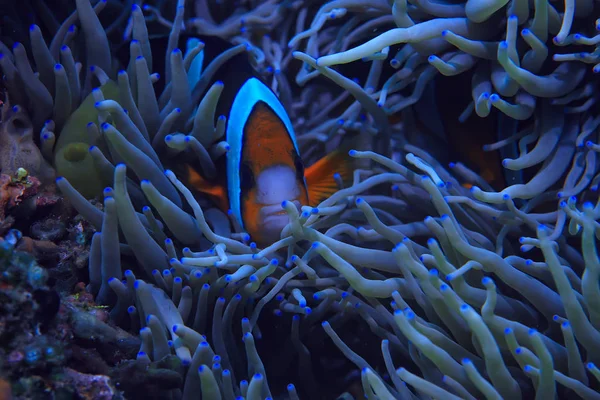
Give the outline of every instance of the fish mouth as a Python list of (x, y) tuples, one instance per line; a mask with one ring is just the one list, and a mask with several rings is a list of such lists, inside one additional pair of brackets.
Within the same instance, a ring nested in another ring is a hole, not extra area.
[[(281, 204), (276, 204), (272, 205), (266, 205), (261, 208), (259, 216), (260, 216), (261, 220), (266, 221), (271, 218), (285, 216), (287, 217), (287, 213), (285, 209), (282, 209)], [(301, 207), (300, 201), (296, 200), (289, 201), (295, 206), (298, 211)]]
[[(277, 204), (275, 205), (265, 205), (260, 211), (259, 223), (261, 234), (268, 242), (272, 243), (280, 239), (281, 233), (285, 226), (290, 223), (290, 219), (286, 211), (282, 209), (281, 204)], [(301, 205), (299, 201), (295, 200), (290, 202), (299, 210)]]

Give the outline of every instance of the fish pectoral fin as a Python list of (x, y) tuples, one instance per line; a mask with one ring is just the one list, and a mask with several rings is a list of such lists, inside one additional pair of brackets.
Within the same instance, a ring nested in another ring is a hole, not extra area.
[(340, 189), (334, 178), (334, 174), (338, 173), (345, 184), (351, 182), (354, 168), (354, 161), (343, 148), (330, 153), (316, 162), (305, 170), (305, 175), (308, 191), (309, 204), (314, 207)]
[(187, 185), (196, 191), (205, 195), (211, 199), (222, 211), (226, 212), (229, 208), (229, 203), (225, 186), (217, 182), (211, 182), (198, 173), (193, 167), (186, 163), (187, 181)]

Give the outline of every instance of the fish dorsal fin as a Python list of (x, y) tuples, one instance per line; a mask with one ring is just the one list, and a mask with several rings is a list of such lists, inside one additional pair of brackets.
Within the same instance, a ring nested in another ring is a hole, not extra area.
[(188, 185), (198, 192), (204, 194), (212, 200), (223, 212), (227, 212), (229, 208), (229, 204), (226, 186), (218, 182), (211, 182), (200, 175), (193, 167), (186, 163), (187, 175), (187, 181)]
[(330, 153), (316, 162), (305, 170), (305, 175), (308, 191), (309, 205), (316, 206), (321, 202), (339, 190), (339, 188), (334, 178), (334, 174), (339, 174), (345, 184), (350, 182), (353, 174), (353, 160), (345, 149), (340, 149)]

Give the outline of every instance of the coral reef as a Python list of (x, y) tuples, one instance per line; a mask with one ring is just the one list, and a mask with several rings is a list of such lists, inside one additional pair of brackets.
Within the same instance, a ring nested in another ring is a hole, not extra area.
[[(51, 162), (60, 175), (55, 184), (79, 215), (75, 218), (65, 202), (60, 212), (44, 215), (23, 237), (10, 230), (4, 240), (2, 295), (8, 297), (2, 319), (26, 324), (24, 332), (32, 332), (40, 297), (51, 296), (45, 273), (56, 274), (56, 289), (64, 293), (61, 308), (42, 317), (51, 334), (33, 335), (9, 343), (3, 374), (17, 382), (17, 396), (32, 391), (41, 378), (57, 370), (56, 389), (74, 382), (79, 397), (117, 396), (195, 399), (335, 398), (404, 399), (423, 398), (458, 399), (599, 398), (600, 293), (598, 243), (600, 239), (598, 78), (600, 62), (597, 1), (556, 1), (335, 1), (195, 2), (192, 8), (184, 0), (135, 3), (77, 0), (75, 11), (60, 25), (52, 13), (29, 28), (29, 44), (3, 44), (0, 63), (9, 97), (23, 103), (1, 114), (15, 129), (27, 126), (27, 145), (2, 149), (12, 174), (21, 166), (37, 177), (49, 172), (44, 163)], [(226, 129), (239, 116), (222, 117), (216, 109), (229, 80), (219, 81), (219, 70), (240, 55), (249, 57), (256, 71), (285, 105), (307, 165), (339, 146), (343, 137), (357, 135), (356, 149), (349, 152), (359, 166), (350, 185), (334, 174), (340, 190), (313, 208), (284, 201), (280, 206), (290, 219), (279, 240), (259, 249), (234, 215), (225, 215), (190, 187), (180, 166), (192, 159), (205, 177), (212, 178), (228, 149)], [(219, 35), (233, 44), (202, 64), (212, 42), (183, 41), (197, 34)], [(20, 245), (51, 265), (47, 272), (14, 248)], [(39, 152), (20, 159), (33, 144), (31, 132), (39, 132)], [(102, 17), (103, 9), (118, 17), (109, 25)], [(26, 188), (17, 176), (6, 187)], [(164, 49), (150, 45), (163, 34)], [(21, 143), (12, 132), (2, 136)]]
[(28, 177), (26, 171), (23, 177), (11, 177), (10, 175), (0, 174), (0, 218), (3, 222), (7, 217), (6, 212), (14, 208), (24, 200), (36, 193), (40, 185), (40, 181), (33, 177)]
[(30, 375), (25, 371), (47, 370), (64, 363), (62, 337), (42, 335), (36, 335), (35, 332), (47, 329), (46, 323), (58, 313), (59, 299), (57, 294), (46, 286), (47, 274), (46, 270), (39, 266), (32, 255), (15, 250), (15, 246), (21, 239), (21, 232), (12, 229), (0, 242), (2, 248), (0, 274), (0, 341), (3, 345), (0, 352), (2, 362), (0, 366), (3, 374), (8, 370), (16, 382), (19, 376)]

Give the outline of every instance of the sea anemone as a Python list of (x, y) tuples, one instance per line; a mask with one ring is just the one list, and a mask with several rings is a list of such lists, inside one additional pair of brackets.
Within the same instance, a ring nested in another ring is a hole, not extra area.
[[(286, 397), (329, 398), (348, 387), (328, 388), (320, 374), (330, 377), (340, 360), (331, 343), (354, 365), (367, 398), (547, 398), (598, 398), (600, 321), (596, 305), (600, 304), (598, 242), (600, 235), (598, 144), (597, 80), (586, 63), (598, 64), (597, 42), (591, 17), (598, 6), (591, 0), (565, 1), (564, 9), (543, 0), (442, 2), (398, 1), (265, 2), (250, 8), (196, 2), (196, 18), (188, 19), (184, 0), (120, 9), (129, 53), (127, 65), (120, 65), (97, 15), (108, 3), (77, 0), (77, 10), (58, 28), (49, 47), (36, 24), (29, 31), (33, 64), (21, 43), (0, 58), (8, 95), (25, 105), (40, 133), (40, 149), (61, 176), (56, 182), (62, 193), (97, 230), (90, 244), (89, 289), (99, 303), (111, 306), (111, 322), (140, 334), (141, 345), (136, 362), (144, 366), (166, 363), (182, 378), (164, 394), (177, 398), (221, 399)], [(215, 173), (215, 163), (228, 149), (223, 137), (228, 121), (215, 113), (226, 82), (214, 77), (224, 62), (248, 53), (253, 64), (288, 109), (307, 161), (338, 145), (341, 135), (358, 134), (357, 149), (349, 152), (359, 166), (350, 185), (336, 176), (340, 191), (313, 207), (281, 203), (290, 220), (278, 240), (260, 250), (234, 219), (224, 215), (190, 190), (175, 168), (179, 157), (192, 157), (207, 177)], [(503, 171), (492, 182), (472, 170), (479, 140), (464, 135), (483, 127), (493, 132), (484, 151), (501, 153)], [(182, 29), (226, 37), (234, 45), (203, 66), (204, 43), (191, 40), (184, 52), (178, 48)], [(150, 46), (151, 21), (169, 27), (163, 77), (152, 71), (158, 56)], [(172, 23), (165, 17), (166, 3), (176, 10)], [(281, 385), (291, 371), (297, 372), (294, 384)], [(94, 197), (103, 199), (102, 210), (88, 200)], [(462, 159), (447, 165), (448, 154)], [(130, 255), (136, 262), (123, 273)]]

